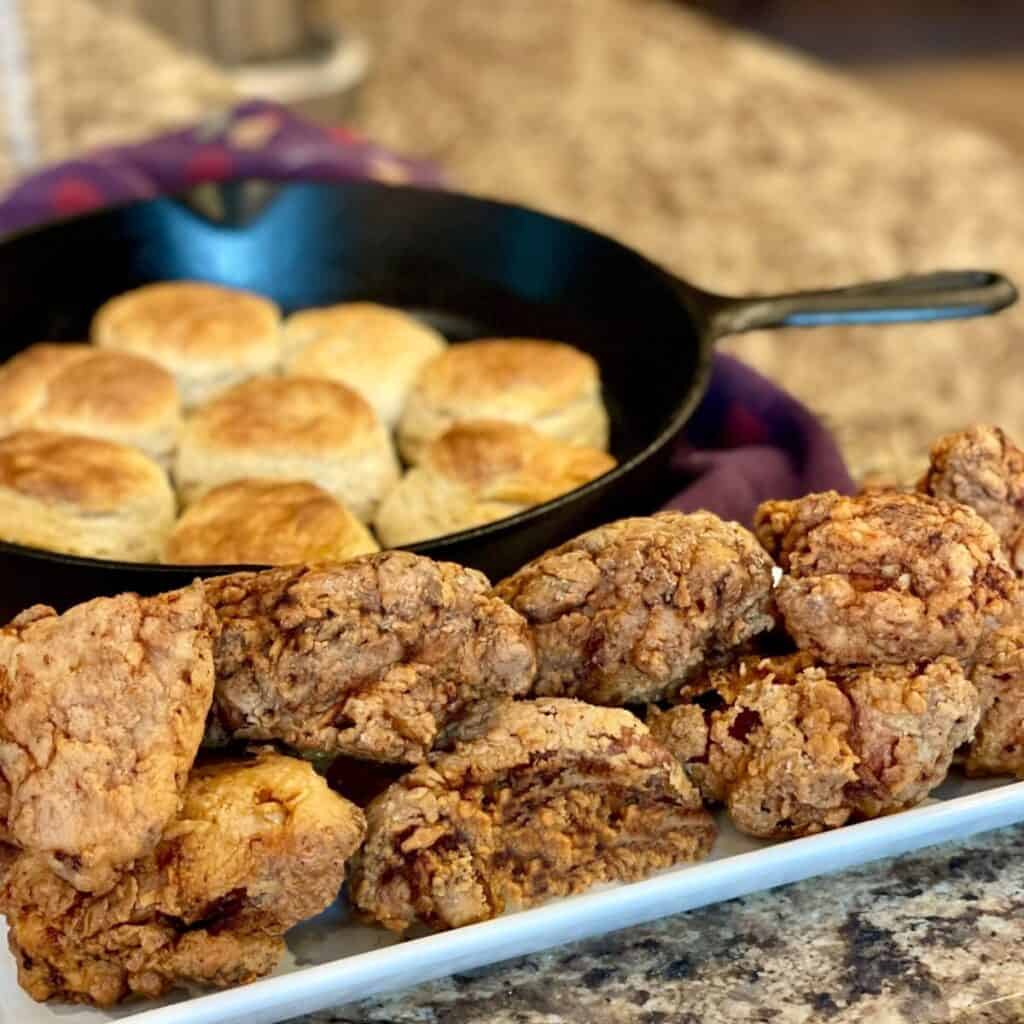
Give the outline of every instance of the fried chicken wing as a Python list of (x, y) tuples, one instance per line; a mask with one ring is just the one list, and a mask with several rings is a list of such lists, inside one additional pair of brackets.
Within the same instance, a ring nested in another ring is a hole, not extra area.
[(323, 910), (335, 899), (343, 880), (346, 862), (362, 840), (366, 824), (359, 809), (330, 791), (324, 781), (302, 760), (264, 752), (242, 762), (225, 762), (196, 769), (188, 780), (182, 813), (168, 828), (156, 849), (125, 872), (105, 895), (83, 894), (52, 874), (40, 856), (24, 853), (15, 858), (0, 885), (0, 911), (6, 913), (21, 985), (36, 1000), (56, 999), (110, 1006), (133, 994), (154, 997), (187, 981), (222, 987), (249, 981), (274, 969), (283, 952), (282, 934), (294, 924)]
[(972, 667), (971, 678), (979, 693), (982, 711), (980, 722), (968, 749), (965, 770), (969, 777), (1008, 775), (1024, 776), (1024, 623), (1018, 621), (1005, 625), (988, 636), (979, 647)]
[(815, 665), (811, 656), (803, 653), (774, 659), (744, 659), (729, 668), (711, 671), (704, 681), (719, 705), (707, 711), (695, 705), (681, 705), (663, 713), (653, 709), (648, 719), (653, 737), (677, 755), (708, 800), (724, 803), (738, 828), (757, 837), (782, 838), (812, 834), (844, 824), (851, 816), (874, 817), (913, 806), (944, 780), (956, 748), (970, 738), (980, 715), (979, 697), (956, 660), (946, 657), (920, 665), (886, 665), (864, 668), (827, 668)]
[(952, 500), (971, 507), (992, 526), (1000, 538), (1011, 564), (1019, 575), (1024, 573), (1024, 453), (997, 427), (977, 425), (966, 430), (944, 436), (932, 445), (929, 469), (919, 485), (920, 490), (937, 497)]
[(435, 754), (429, 764), (417, 766), (368, 806), (368, 840), (354, 864), (351, 891), (356, 904), (388, 928), (402, 932), (416, 919), (436, 927), (456, 927), (496, 916), (506, 909), (529, 906), (548, 898), (579, 892), (600, 881), (637, 879), (665, 866), (704, 857), (712, 843), (716, 829), (698, 794), (671, 755), (651, 739), (645, 726), (628, 711), (595, 707), (562, 697), (502, 703), (468, 718), (455, 734), (452, 751)]
[(211, 735), (280, 741), (301, 750), (345, 754), (385, 762), (414, 763), (424, 760), (440, 730), (475, 700), (527, 694), (535, 673), (535, 655), (524, 619), (490, 593), (488, 580), (479, 572), (404, 552), (390, 551), (335, 565), (285, 568), (225, 577), (207, 584), (223, 628), (215, 653), (217, 681)]
[(593, 703), (612, 705), (661, 700), (674, 695), (680, 684), (706, 661), (772, 627), (772, 563), (747, 530), (707, 513), (664, 512), (648, 518), (625, 519), (594, 529), (543, 555), (498, 585), (495, 592), (529, 620), (538, 650), (537, 694), (578, 697)]
[(81, 890), (101, 890), (113, 884), (117, 868), (150, 851), (179, 808), (181, 792), (200, 743), (213, 691), (213, 639), (218, 624), (199, 583), (183, 590), (147, 599), (130, 594), (90, 601), (59, 615), (41, 606), (27, 610), (0, 631), (0, 840), (43, 856), (49, 868)]
[(993, 529), (970, 508), (916, 493), (870, 493), (850, 498), (829, 491), (793, 501), (768, 501), (759, 508), (756, 518), (757, 535), (786, 572), (776, 589), (776, 600), (787, 629), (799, 648), (830, 664), (902, 663), (943, 656), (969, 658), (984, 634), (1006, 615), (1015, 597), (1016, 582)]

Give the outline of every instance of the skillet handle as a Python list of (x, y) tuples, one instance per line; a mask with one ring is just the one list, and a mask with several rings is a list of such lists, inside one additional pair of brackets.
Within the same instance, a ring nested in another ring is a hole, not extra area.
[(980, 316), (994, 313), (1016, 302), (1017, 290), (1008, 279), (994, 272), (968, 270), (964, 271), (942, 271), (831, 290), (802, 292), (770, 297), (728, 297), (699, 292), (693, 297), (703, 312), (711, 339), (717, 339), (726, 335), (767, 328), (929, 321)]

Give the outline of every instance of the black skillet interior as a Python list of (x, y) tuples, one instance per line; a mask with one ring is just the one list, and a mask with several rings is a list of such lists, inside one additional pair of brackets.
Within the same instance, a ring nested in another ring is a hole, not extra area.
[[(665, 442), (700, 398), (709, 350), (682, 288), (651, 263), (616, 242), (568, 222), (517, 207), (446, 193), (362, 183), (277, 185), (252, 181), (200, 187), (186, 197), (157, 199), (78, 218), (10, 239), (0, 245), (0, 316), (4, 325), (0, 359), (40, 339), (71, 340), (85, 337), (92, 314), (106, 298), (149, 281), (192, 277), (254, 290), (272, 297), (286, 310), (364, 298), (412, 310), (435, 322), (453, 340), (490, 335), (547, 337), (564, 340), (592, 354), (600, 364), (619, 469), (571, 495), (498, 524), (416, 546), (415, 550), (480, 568), (496, 579), (567, 536), (620, 514), (650, 512), (660, 495)], [(36, 599), (62, 607), (86, 597), (128, 589), (149, 593), (183, 584), (197, 573), (191, 568), (123, 565), (39, 553), (0, 543), (0, 570), (4, 576), (0, 612), (10, 614)]]

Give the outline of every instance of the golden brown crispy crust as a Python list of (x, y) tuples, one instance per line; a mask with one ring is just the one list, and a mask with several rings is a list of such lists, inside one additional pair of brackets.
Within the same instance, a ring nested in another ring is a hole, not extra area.
[(871, 818), (913, 807), (944, 781), (956, 750), (971, 739), (980, 717), (980, 703), (976, 689), (967, 678), (961, 665), (953, 659), (944, 657), (910, 670), (903, 666), (889, 665), (837, 672), (837, 682), (851, 702), (855, 714), (852, 744), (858, 755), (858, 782), (847, 791), (858, 816)]
[(54, 872), (80, 889), (101, 891), (113, 884), (115, 869), (152, 850), (167, 822), (178, 812), (181, 791), (201, 740), (213, 690), (213, 639), (218, 623), (199, 583), (183, 590), (147, 599), (129, 594), (86, 602), (59, 616), (41, 605), (26, 611), (0, 632), (0, 840), (39, 854)]
[(598, 378), (597, 364), (590, 356), (569, 345), (552, 341), (521, 338), (480, 339), (449, 348), (431, 362), (421, 375), (416, 388), (441, 406), (471, 396), (476, 400), (504, 396), (513, 391), (521, 391), (531, 411), (539, 415), (573, 400), (577, 394), (590, 388)]
[(489, 592), (488, 580), (479, 572), (403, 552), (385, 552), (344, 563), (237, 574), (207, 584), (223, 628), (216, 650), (217, 683), (212, 732), (251, 739), (278, 740), (301, 750), (348, 754), (380, 761), (414, 763), (423, 760), (441, 730), (474, 700), (527, 694), (534, 678), (535, 656), (525, 621)]
[(23, 430), (0, 439), (0, 487), (42, 502), (68, 504), (84, 512), (103, 513), (115, 511), (126, 502), (167, 490), (166, 478), (159, 466), (140, 452), (120, 444), (99, 439), (38, 430)]
[(154, 997), (186, 981), (221, 986), (244, 983), (272, 970), (283, 952), (282, 933), (300, 921), (321, 911), (334, 900), (343, 880), (346, 862), (362, 840), (366, 823), (358, 808), (332, 793), (308, 763), (265, 752), (243, 762), (226, 762), (197, 769), (189, 779), (180, 816), (170, 825), (158, 847), (123, 874), (114, 888), (102, 896), (82, 894), (51, 874), (39, 858), (27, 853), (15, 859), (0, 887), (0, 910), (8, 916), (11, 948), (17, 960), (21, 985), (36, 1000), (56, 999), (109, 1006), (133, 994)]
[(588, 355), (568, 345), (556, 342), (515, 338), (509, 339), (481, 339), (453, 346), (429, 362), (420, 373), (407, 398), (398, 427), (397, 440), (406, 462), (419, 463), (426, 446), (458, 422), (485, 418), (529, 424), (542, 433), (570, 443), (605, 449), (608, 444), (609, 420), (602, 400), (598, 364)]
[(275, 337), (279, 330), (279, 311), (272, 301), (252, 293), (196, 281), (168, 281), (146, 285), (114, 297), (100, 307), (93, 321), (91, 335), (96, 343), (107, 347), (126, 349), (164, 361), (184, 361), (190, 359), (228, 361)]
[(335, 450), (357, 450), (376, 434), (378, 422), (369, 404), (351, 389), (336, 381), (297, 377), (258, 377), (236, 385), (218, 396), (196, 413), (185, 425), (191, 443), (209, 445), (218, 450), (247, 450), (254, 447), (291, 455), (296, 449), (328, 455)]
[(84, 343), (41, 342), (32, 345), (18, 353), (0, 367), (0, 436), (27, 425), (31, 417), (45, 402), (49, 383), (66, 369), (95, 353), (95, 349)]
[(1011, 563), (1018, 574), (1024, 573), (1024, 453), (997, 427), (977, 425), (966, 430), (944, 436), (935, 442), (931, 450), (930, 467), (918, 486), (924, 492), (969, 506), (992, 526), (1002, 541)]
[(683, 705), (652, 717), (651, 734), (679, 757), (707, 800), (725, 803), (738, 829), (759, 837), (786, 837), (812, 834), (845, 823), (853, 810), (845, 796), (845, 786), (856, 781), (856, 756), (848, 743), (853, 710), (844, 695), (819, 669), (807, 668), (803, 656), (774, 659), (743, 659), (730, 668), (712, 671), (704, 680), (706, 688), (715, 690), (723, 706), (709, 713), (706, 722), (699, 721), (692, 706)]
[(351, 302), (328, 307), (302, 310), (289, 316), (284, 323), (287, 374), (295, 376), (320, 377), (341, 381), (366, 398), (382, 421), (390, 427), (400, 416), (407, 396), (423, 366), (446, 348), (446, 339), (434, 329), (400, 310), (366, 302)]
[(993, 529), (968, 507), (917, 494), (871, 493), (849, 498), (827, 491), (793, 501), (769, 501), (760, 506), (756, 518), (757, 535), (786, 572), (775, 593), (787, 629), (799, 647), (832, 664), (856, 664), (911, 661), (948, 655), (969, 658), (985, 632), (1006, 615), (1015, 596), (1015, 580)]
[(663, 512), (648, 518), (625, 519), (594, 529), (537, 558), (496, 587), (495, 592), (529, 620), (538, 649), (538, 694), (577, 696), (594, 703), (615, 704), (660, 700), (674, 695), (681, 683), (707, 660), (772, 627), (772, 562), (745, 529), (706, 513)]
[(440, 754), (405, 775), (367, 808), (368, 838), (353, 866), (351, 892), (356, 905), (389, 928), (401, 932), (417, 919), (435, 927), (456, 927), (612, 880), (634, 880), (672, 864), (695, 860), (707, 854), (715, 834), (714, 823), (672, 756), (651, 739), (645, 726), (627, 711), (590, 706), (574, 700), (553, 698), (495, 704), (462, 725), (452, 751)]
[(177, 389), (173, 376), (157, 364), (145, 359), (126, 353), (91, 350), (87, 358), (74, 362), (70, 371), (61, 372), (49, 382), (45, 403), (38, 415), (49, 420), (85, 419), (116, 424), (146, 423), (156, 414), (163, 415), (165, 408), (178, 409)]
[(574, 488), (613, 468), (616, 459), (601, 450), (567, 444), (539, 433), (527, 425), (488, 420), (478, 420), (454, 425), (427, 449), (422, 463), (435, 472), (466, 485), (482, 498), (524, 504), (537, 504)]
[(979, 647), (971, 671), (971, 678), (979, 693), (982, 711), (981, 718), (967, 752), (965, 771), (971, 777), (1010, 775), (1024, 776), (1024, 623), (1015, 620), (990, 634)]
[(613, 469), (616, 460), (602, 450), (570, 444), (543, 434), (526, 425), (490, 420), (475, 420), (453, 426), (425, 449), (420, 464), (412, 468), (386, 496), (377, 512), (375, 526), (383, 542), (390, 546), (404, 545), (502, 519), (566, 493)]
[(691, 704), (651, 714), (651, 734), (679, 757), (707, 800), (725, 803), (738, 829), (761, 838), (782, 838), (812, 834), (844, 824), (851, 816), (874, 817), (916, 805), (944, 780), (955, 750), (972, 735), (980, 709), (977, 693), (953, 658), (918, 665), (885, 665), (868, 668), (823, 668), (805, 653), (778, 658), (745, 659), (703, 677), (719, 706), (706, 699), (707, 713)]
[(367, 528), (342, 504), (313, 483), (242, 480), (216, 487), (183, 512), (166, 543), (164, 561), (180, 564), (258, 564), (279, 565), (347, 558), (379, 550)]

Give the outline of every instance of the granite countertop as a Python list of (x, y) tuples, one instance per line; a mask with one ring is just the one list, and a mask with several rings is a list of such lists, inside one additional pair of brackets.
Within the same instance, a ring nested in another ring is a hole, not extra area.
[[(509, 0), (503, 2), (404, 0), (318, 0), (348, 22), (360, 24), (376, 45), (375, 71), (361, 98), (361, 127), (399, 149), (437, 158), (467, 190), (524, 201), (607, 230), (706, 288), (757, 293), (822, 286), (945, 266), (995, 266), (1024, 281), (1024, 169), (1013, 151), (966, 126), (932, 123), (903, 113), (833, 73), (662, 0)], [(372, 1024), (538, 1024), (561, 1021), (661, 1024), (828, 1021), (914, 1023), (1024, 1021), (1024, 826), (694, 912), (303, 1020)], [(988, 321), (902, 328), (762, 332), (731, 341), (728, 347), (801, 396), (833, 426), (855, 471), (905, 479), (915, 476), (930, 438), (974, 419), (995, 420), (1024, 438), (1024, 408), (1010, 384), (1024, 367), (1024, 307)], [(40, 118), (53, 156), (94, 140), (133, 136), (230, 98), (213, 69), (168, 55), (118, 20), (105, 30), (82, 0), (32, 0), (28, 28), (41, 76), (62, 76), (40, 94)], [(63, 39), (89, 40), (71, 51)]]

